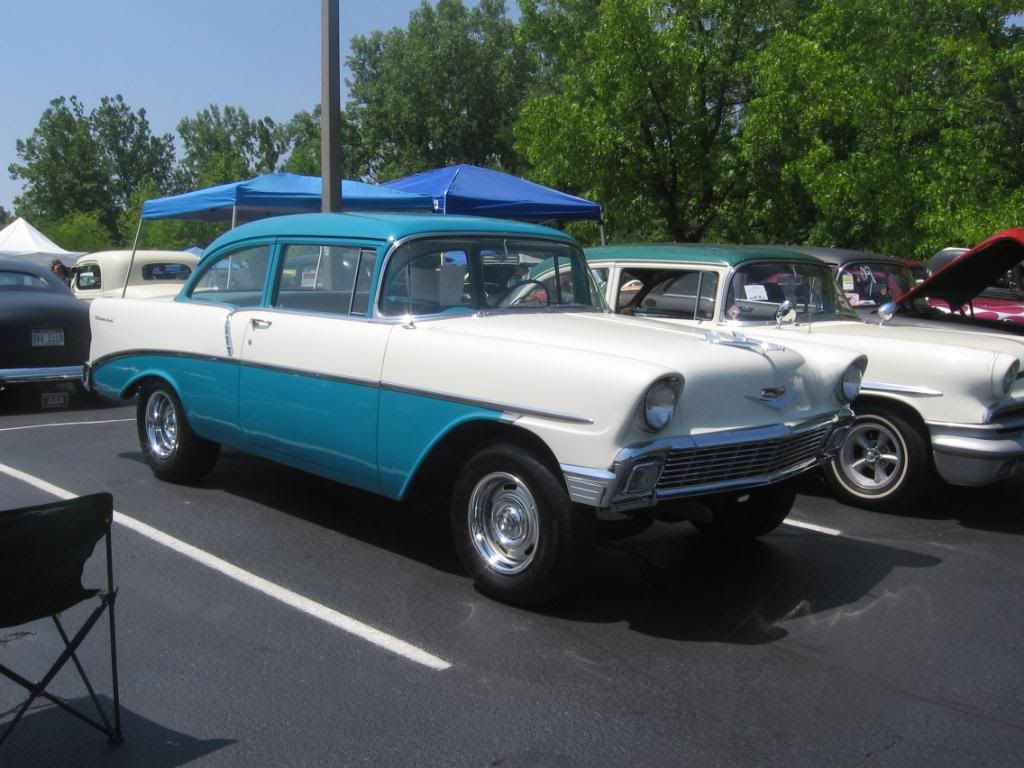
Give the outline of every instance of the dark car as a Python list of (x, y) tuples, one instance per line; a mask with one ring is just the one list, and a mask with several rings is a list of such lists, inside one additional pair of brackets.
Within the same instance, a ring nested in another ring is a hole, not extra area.
[(44, 268), (16, 258), (0, 258), (0, 390), (16, 385), (81, 381), (83, 365), (88, 356), (90, 341), (88, 306), (75, 299), (63, 281)]
[(851, 305), (865, 319), (876, 317), (878, 307), (891, 302), (911, 289), (920, 281), (915, 271), (923, 275), (924, 265), (919, 262), (882, 255), (874, 252), (812, 246), (771, 246), (775, 248), (808, 255), (827, 263), (835, 276), (837, 282)]
[(998, 233), (971, 249), (947, 248), (935, 255), (930, 263), (934, 271), (930, 277), (900, 298), (898, 311), (900, 317), (925, 318), (981, 329), (992, 329), (1024, 336), (1024, 229), (1009, 229)]

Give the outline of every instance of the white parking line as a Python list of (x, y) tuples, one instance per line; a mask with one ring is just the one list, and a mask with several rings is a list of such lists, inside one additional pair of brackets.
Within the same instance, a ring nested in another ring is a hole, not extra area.
[(796, 520), (788, 518), (782, 522), (785, 525), (804, 529), (833, 536), (839, 536), (843, 534), (840, 530), (821, 526), (811, 523)]
[[(445, 670), (451, 667), (450, 663), (415, 646), (247, 571), (137, 520), (115, 511), (113, 521), (157, 543), (167, 547), (228, 577), (335, 627), (409, 660), (435, 670)], [(0, 472), (64, 500), (75, 498), (75, 494), (34, 476), (0, 463)]]
[(127, 418), (123, 419), (116, 419), (73, 422), (47, 423), (30, 425), (0, 428), (0, 432), (15, 431), (40, 428), (84, 425), (103, 424), (126, 422), (135, 421), (135, 418)]

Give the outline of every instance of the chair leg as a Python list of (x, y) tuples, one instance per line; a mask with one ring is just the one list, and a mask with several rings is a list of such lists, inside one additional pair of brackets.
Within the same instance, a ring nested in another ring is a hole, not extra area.
[(70, 641), (59, 620), (58, 616), (54, 615), (52, 618), (61, 637), (70, 654), (70, 658), (78, 672), (79, 676), (83, 683), (108, 734), (113, 734), (110, 722), (100, 704), (99, 700), (87, 675), (75, 652), (70, 646)]
[(111, 590), (104, 598), (108, 601), (110, 649), (111, 653), (112, 688), (114, 728), (108, 739), (111, 743), (121, 743), (124, 739), (121, 726), (121, 718), (119, 694), (119, 683), (117, 662), (115, 616), (116, 590)]

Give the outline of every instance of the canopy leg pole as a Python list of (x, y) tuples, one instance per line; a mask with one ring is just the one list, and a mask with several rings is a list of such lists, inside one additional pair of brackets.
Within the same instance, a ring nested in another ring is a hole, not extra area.
[(140, 236), (143, 219), (140, 215), (140, 218), (129, 261), (122, 292), (122, 298), (125, 298), (130, 276), (130, 275)]
[(235, 228), (237, 224), (237, 204), (232, 206), (231, 229)]
[(600, 229), (600, 242), (602, 246), (606, 245), (606, 241), (604, 224), (602, 220), (599, 225)]

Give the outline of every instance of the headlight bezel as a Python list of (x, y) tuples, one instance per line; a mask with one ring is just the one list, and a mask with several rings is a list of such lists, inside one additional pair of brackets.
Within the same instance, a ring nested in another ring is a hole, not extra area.
[[(658, 433), (665, 429), (673, 420), (685, 383), (684, 378), (676, 373), (658, 378), (647, 387), (641, 399), (638, 417), (638, 423), (643, 430), (650, 433)], [(652, 402), (652, 396), (661, 397), (662, 402)], [(665, 399), (665, 395), (669, 395), (670, 405)], [(654, 418), (651, 414), (657, 414)]]
[(846, 367), (835, 388), (836, 398), (843, 404), (850, 404), (859, 396), (863, 381), (863, 377), (866, 369), (866, 358), (860, 357)]
[(1009, 395), (1020, 372), (1020, 359), (1014, 359), (1003, 371), (1001, 375), (999, 373), (1000, 368), (998, 359), (993, 368), (993, 393), (997, 398), (1001, 399)]

